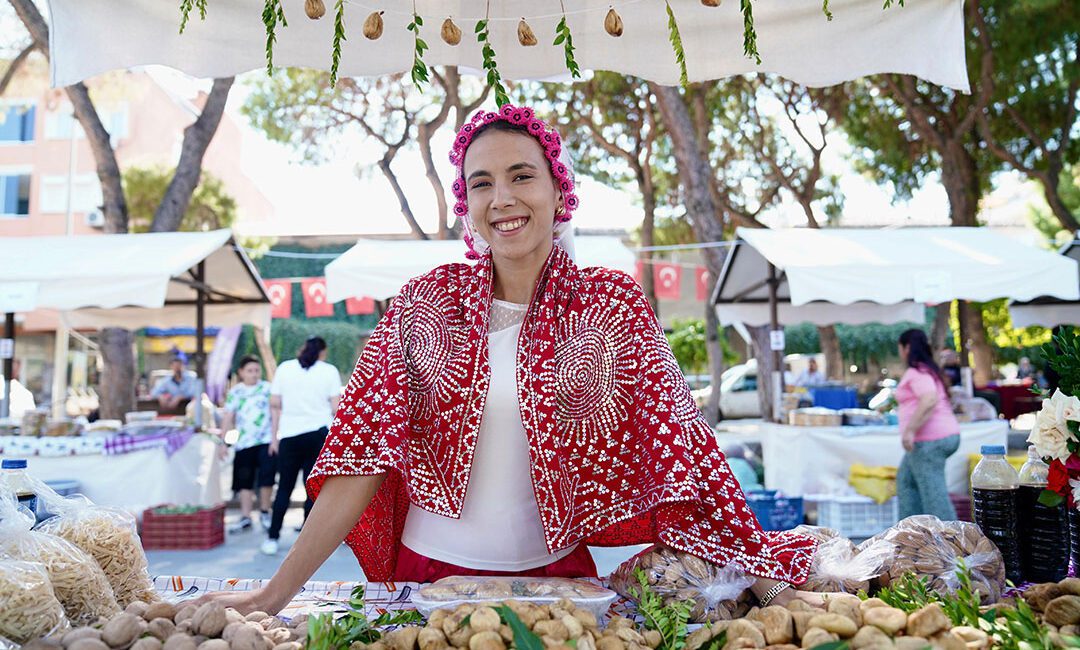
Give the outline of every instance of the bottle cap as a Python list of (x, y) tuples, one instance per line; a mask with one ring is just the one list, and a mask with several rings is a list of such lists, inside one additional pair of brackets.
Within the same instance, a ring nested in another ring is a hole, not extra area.
[(983, 445), (981, 448), (981, 455), (1005, 455), (1006, 449), (1004, 445)]
[(4, 459), (0, 464), (0, 469), (25, 469), (27, 466), (27, 461), (24, 459)]

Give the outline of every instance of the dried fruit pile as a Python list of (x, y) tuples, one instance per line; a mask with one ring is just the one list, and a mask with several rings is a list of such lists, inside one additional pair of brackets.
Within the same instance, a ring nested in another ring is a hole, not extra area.
[(111, 650), (301, 650), (307, 629), (306, 619), (298, 618), (287, 625), (283, 620), (260, 611), (246, 616), (213, 602), (198, 606), (191, 604), (177, 606), (164, 602), (148, 603), (137, 601), (128, 605), (124, 612), (107, 619), (99, 619), (94, 625), (76, 628), (63, 633), (32, 641), (22, 646), (26, 650)]

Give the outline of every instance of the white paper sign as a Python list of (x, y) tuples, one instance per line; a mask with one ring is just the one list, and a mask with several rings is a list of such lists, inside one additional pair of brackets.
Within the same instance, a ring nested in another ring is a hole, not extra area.
[(14, 339), (6, 338), (2, 338), (0, 341), (0, 359), (10, 359), (14, 357)]
[(0, 282), (0, 313), (33, 311), (37, 306), (38, 282)]
[(786, 343), (784, 330), (772, 330), (770, 333), (770, 349), (773, 351), (785, 351)]

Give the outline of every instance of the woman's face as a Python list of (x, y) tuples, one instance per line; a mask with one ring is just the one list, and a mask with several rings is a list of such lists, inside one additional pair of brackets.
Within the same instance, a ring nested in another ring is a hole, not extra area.
[(900, 343), (898, 345), (898, 351), (901, 358), (906, 361), (908, 358), (910, 347), (911, 346)]
[(490, 244), (493, 256), (509, 260), (520, 260), (535, 256), (546, 259), (553, 243), (554, 215), (562, 200), (541, 145), (529, 135), (490, 130), (474, 140), (467, 151), (463, 166), (469, 210), (476, 232)]

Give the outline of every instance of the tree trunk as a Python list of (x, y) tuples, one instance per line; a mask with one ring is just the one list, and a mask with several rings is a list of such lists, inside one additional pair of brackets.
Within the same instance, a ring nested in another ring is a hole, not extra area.
[(844, 376), (844, 363), (841, 351), (839, 339), (834, 326), (830, 325), (818, 327), (819, 340), (821, 349), (825, 357), (825, 370), (827, 378), (831, 380), (842, 380)]
[(710, 383), (713, 388), (706, 403), (705, 416), (711, 427), (717, 425), (721, 396), (720, 388), (724, 365), (723, 348), (720, 336), (720, 325), (715, 308), (707, 299), (704, 304), (704, 314), (706, 347), (710, 378)]
[[(656, 204), (655, 191), (651, 176), (651, 170), (643, 168), (638, 170), (638, 183), (643, 199), (644, 214), (642, 228), (642, 246), (647, 249), (655, 245), (655, 214)], [(656, 296), (654, 276), (652, 272), (651, 260), (653, 259), (653, 251), (646, 250), (643, 254), (643, 270), (642, 285), (646, 296), (659, 320), (660, 315), (658, 301)]]
[(961, 307), (966, 310), (965, 333), (968, 341), (973, 363), (974, 384), (977, 388), (985, 386), (992, 380), (992, 372), (993, 356), (992, 349), (986, 335), (981, 305), (964, 301)]
[(935, 306), (935, 316), (930, 335), (930, 342), (933, 350), (936, 355), (946, 348), (946, 342), (950, 327), (951, 303), (943, 303)]
[(180, 157), (177, 167), (163, 198), (156, 211), (150, 228), (151, 232), (173, 232), (179, 230), (194, 191), (200, 182), (203, 160), (207, 149), (219, 126), (234, 77), (215, 79), (210, 93), (198, 118), (192, 124), (185, 128)]
[(1054, 173), (1048, 173), (1040, 176), (1044, 192), (1044, 196), (1051, 211), (1057, 218), (1064, 229), (1075, 235), (1080, 228), (1080, 223), (1070, 211), (1063, 201), (1059, 191), (1060, 177)]
[(26, 47), (13, 59), (12, 59), (0, 80), (0, 95), (3, 95), (14, 78), (32, 52), (38, 48), (35, 42)]
[(100, 387), (100, 415), (102, 419), (123, 419), (125, 413), (136, 410), (135, 389), (135, 373), (134, 338), (130, 331), (119, 328), (106, 328), (101, 331), (100, 347), (104, 363), (104, 367)]
[(254, 327), (254, 336), (257, 348), (262, 359), (263, 365), (266, 371), (266, 380), (272, 381), (277, 369), (277, 363), (271, 347), (262, 327)]
[(418, 126), (417, 135), (417, 141), (425, 167), (425, 173), (437, 201), (438, 219), (438, 238), (442, 240), (451, 239), (451, 234), (448, 221), (448, 204), (445, 190), (434, 161), (431, 144), (431, 139), (440, 124), (433, 127), (429, 122)]
[(772, 374), (775, 370), (770, 342), (770, 327), (766, 326), (748, 327), (753, 341), (754, 356), (757, 362), (757, 379), (759, 404), (763, 420), (767, 422), (775, 421), (777, 414), (773, 414), (773, 389)]

